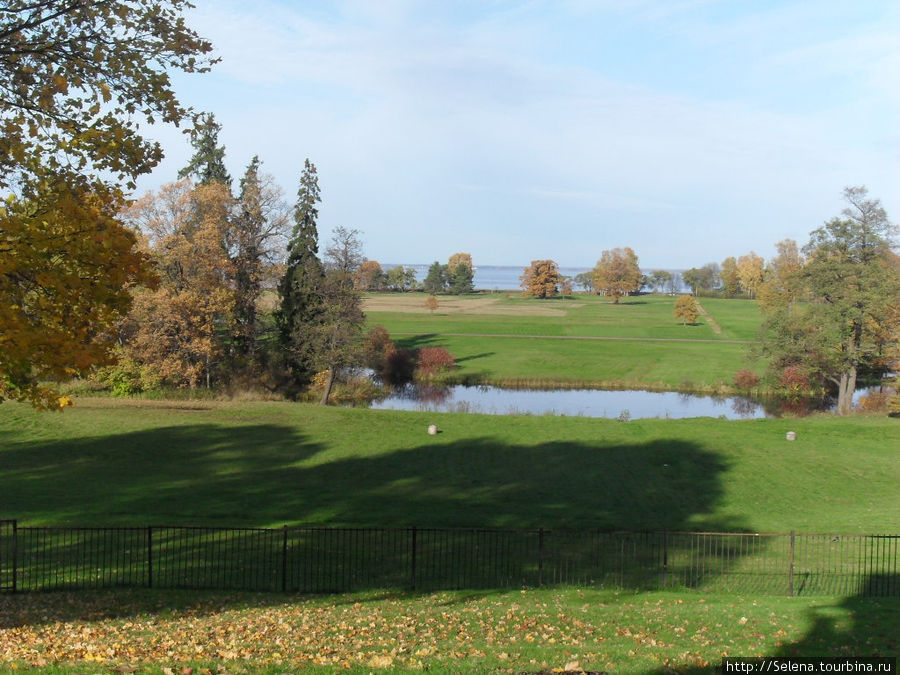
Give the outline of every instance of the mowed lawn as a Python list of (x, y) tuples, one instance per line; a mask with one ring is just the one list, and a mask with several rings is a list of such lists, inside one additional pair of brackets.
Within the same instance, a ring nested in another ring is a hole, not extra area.
[(380, 294), (367, 296), (364, 303), (369, 326), (382, 325), (403, 347), (444, 346), (457, 358), (458, 376), (488, 383), (540, 381), (591, 384), (595, 386), (665, 389), (713, 389), (729, 386), (736, 371), (750, 366), (761, 372), (762, 366), (748, 361), (748, 345), (755, 338), (760, 319), (756, 303), (738, 300), (702, 300), (706, 313), (693, 325), (684, 325), (673, 316), (674, 296), (645, 296), (624, 299), (619, 305), (595, 296), (540, 300), (499, 293), (458, 297), (441, 295), (438, 309), (432, 313), (425, 307), (423, 294)]
[[(314, 523), (337, 525), (392, 526), (599, 528), (781, 532), (900, 533), (900, 506), (897, 421), (886, 417), (863, 417), (730, 421), (714, 419), (617, 421), (584, 418), (442, 414), (334, 408), (284, 402), (169, 402), (80, 398), (75, 407), (60, 414), (38, 413), (15, 403), (0, 404), (0, 518), (18, 518), (23, 525), (194, 524), (256, 526)], [(436, 437), (425, 432), (432, 422), (442, 429)], [(786, 431), (796, 431), (797, 441), (785, 441)]]

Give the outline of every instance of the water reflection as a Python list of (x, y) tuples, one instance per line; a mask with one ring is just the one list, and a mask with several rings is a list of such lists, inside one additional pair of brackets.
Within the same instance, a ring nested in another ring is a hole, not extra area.
[[(411, 384), (395, 388), (390, 396), (372, 404), (372, 408), (385, 409), (433, 411), (438, 412), (468, 412), (490, 414), (548, 414), (625, 419), (660, 418), (674, 419), (706, 416), (733, 419), (748, 419), (779, 416), (784, 412), (783, 402), (761, 401), (741, 396), (718, 396), (686, 394), (677, 392), (615, 391), (586, 389), (582, 390), (536, 390), (506, 389), (484, 386), (469, 387), (460, 385), (447, 387), (421, 386)], [(795, 414), (802, 412), (793, 407), (788, 411)]]

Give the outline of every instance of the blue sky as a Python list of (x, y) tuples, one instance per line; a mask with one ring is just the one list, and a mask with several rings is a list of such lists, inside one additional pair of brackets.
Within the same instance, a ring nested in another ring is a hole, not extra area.
[[(810, 231), (840, 212), (843, 186), (865, 184), (896, 223), (900, 214), (900, 4), (894, 0), (658, 0), (341, 0), (320, 2), (198, 0), (187, 22), (214, 44), (222, 61), (210, 74), (174, 77), (183, 102), (216, 115), (230, 173), (237, 179), (255, 153), (293, 202), (304, 157), (317, 164), (322, 195), (319, 228), (323, 243), (337, 225), (361, 230), (366, 256), (387, 263), (427, 263), (466, 250), (477, 264), (526, 265), (534, 258), (553, 258), (562, 266), (592, 266), (605, 248), (631, 246), (645, 268), (685, 268), (754, 251), (768, 259), (776, 242), (789, 236), (805, 244)], [(150, 127), (148, 133), (162, 142), (168, 158), (138, 185), (141, 192), (173, 179), (192, 151), (179, 130)]]

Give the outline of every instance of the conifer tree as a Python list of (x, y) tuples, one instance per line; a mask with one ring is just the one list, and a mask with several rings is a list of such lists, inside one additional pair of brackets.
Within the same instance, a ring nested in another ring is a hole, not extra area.
[(199, 122), (191, 132), (191, 144), (194, 149), (194, 154), (188, 164), (178, 174), (179, 178), (192, 177), (198, 185), (204, 185), (215, 182), (231, 187), (232, 180), (224, 165), (225, 147), (219, 145), (218, 135), (221, 130), (221, 125), (215, 122), (214, 114), (210, 113), (202, 116)]
[(297, 201), (294, 210), (294, 225), (288, 245), (288, 255), (285, 273), (279, 284), (281, 306), (276, 316), (280, 339), (295, 385), (302, 386), (309, 381), (313, 373), (312, 336), (319, 321), (322, 310), (322, 291), (325, 277), (323, 265), (318, 257), (317, 203), (321, 202), (316, 167), (306, 158), (300, 182)]

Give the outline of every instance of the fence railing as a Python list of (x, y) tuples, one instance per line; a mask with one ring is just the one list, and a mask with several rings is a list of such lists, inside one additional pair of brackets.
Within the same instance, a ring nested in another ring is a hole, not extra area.
[(143, 587), (322, 593), (391, 588), (422, 590), (567, 585), (637, 589), (690, 588), (753, 594), (900, 596), (900, 536), (675, 532), (612, 532), (581, 530), (542, 530), (288, 527), (280, 529), (188, 527), (19, 527), (15, 521), (0, 521), (0, 592), (80, 588)]

